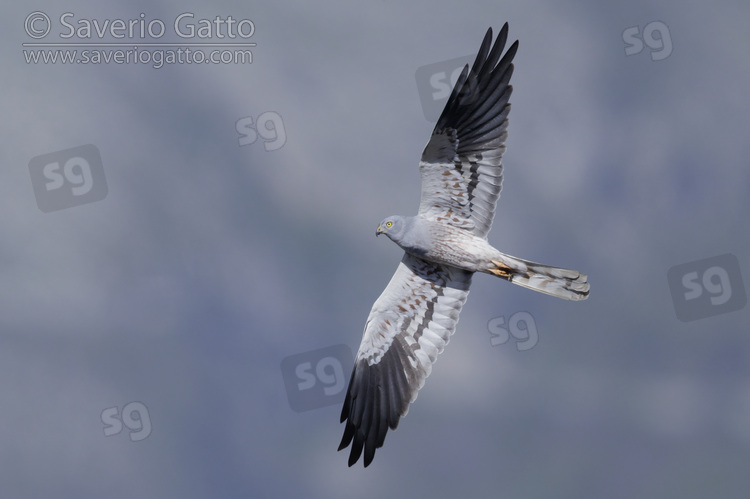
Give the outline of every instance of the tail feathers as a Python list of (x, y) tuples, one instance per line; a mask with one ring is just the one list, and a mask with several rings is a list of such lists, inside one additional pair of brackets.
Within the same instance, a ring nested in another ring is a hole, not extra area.
[(492, 266), (486, 272), (508, 280), (515, 284), (537, 291), (568, 300), (585, 300), (589, 294), (589, 285), (586, 275), (574, 270), (552, 267), (503, 254), (496, 259), (491, 260)]

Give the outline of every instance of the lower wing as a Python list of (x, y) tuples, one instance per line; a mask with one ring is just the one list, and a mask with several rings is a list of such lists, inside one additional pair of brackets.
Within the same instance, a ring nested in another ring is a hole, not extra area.
[(389, 284), (375, 303), (368, 318), (360, 347), (358, 351), (341, 415), (341, 421), (346, 424), (339, 451), (352, 444), (348, 465), (352, 466), (360, 457), (364, 449), (364, 465), (368, 466), (372, 460), (376, 449), (382, 446), (388, 429), (396, 429), (400, 418), (404, 417), (430, 372), (433, 364), (455, 330), (460, 311), (468, 295), (472, 273), (455, 268), (433, 263), (405, 254)]

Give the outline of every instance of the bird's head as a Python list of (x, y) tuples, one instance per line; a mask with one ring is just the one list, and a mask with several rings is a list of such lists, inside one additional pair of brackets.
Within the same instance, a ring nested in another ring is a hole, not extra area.
[(397, 216), (390, 216), (381, 221), (376, 231), (376, 236), (383, 234), (387, 235), (391, 240), (398, 241), (405, 229), (405, 223), (403, 217)]

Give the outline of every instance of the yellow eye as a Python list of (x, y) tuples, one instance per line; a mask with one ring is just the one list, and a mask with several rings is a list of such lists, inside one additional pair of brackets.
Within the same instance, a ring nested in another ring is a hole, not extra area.
[(390, 228), (393, 224), (391, 221), (387, 221), (385, 225)]

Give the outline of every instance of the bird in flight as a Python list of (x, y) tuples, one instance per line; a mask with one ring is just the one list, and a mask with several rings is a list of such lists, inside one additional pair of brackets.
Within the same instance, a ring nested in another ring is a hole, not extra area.
[(467, 297), (473, 273), (480, 272), (493, 275), (530, 289), (568, 300), (584, 300), (590, 294), (587, 276), (577, 271), (543, 265), (504, 254), (487, 242), (501, 188), (503, 169), (501, 158), (504, 152), (510, 106), (512, 62), (518, 47), (516, 40), (503, 55), (509, 28), (506, 22), (493, 44), (491, 27), (487, 32), (472, 66), (466, 65), (459, 77), (421, 157), (420, 166), (422, 181), (420, 205), (416, 217), (389, 216), (377, 226), (376, 235), (384, 234), (406, 251), (390, 282), (374, 304), (367, 320), (341, 413), (341, 422), (347, 422), (338, 451), (352, 445), (347, 465), (356, 463), (364, 451), (364, 467), (372, 462), (376, 449), (382, 447), (388, 429), (396, 429), (430, 373), (434, 363), (455, 330), (460, 311)]

